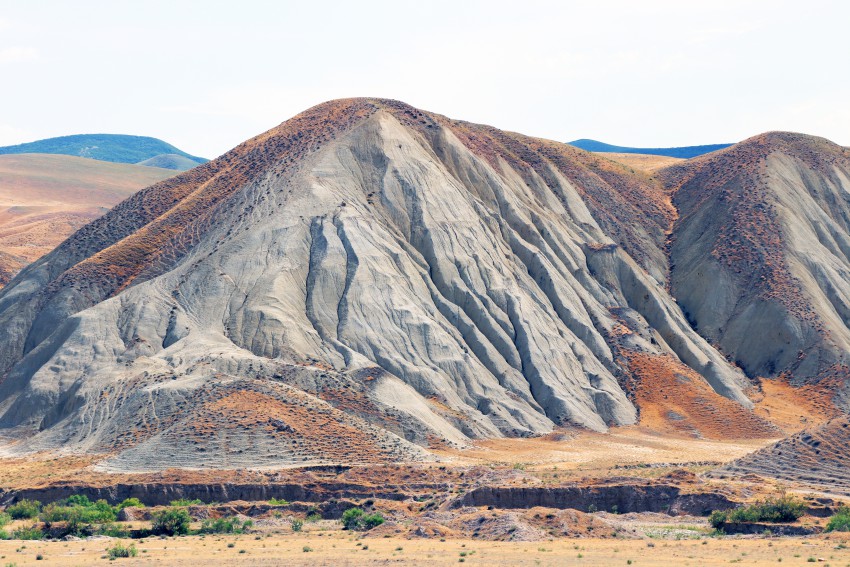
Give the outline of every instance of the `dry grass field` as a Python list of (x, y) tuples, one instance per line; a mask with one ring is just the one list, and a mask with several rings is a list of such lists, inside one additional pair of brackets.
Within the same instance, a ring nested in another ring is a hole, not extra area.
[[(850, 565), (850, 537), (772, 538), (726, 538), (698, 537), (691, 539), (585, 539), (538, 542), (493, 542), (469, 540), (406, 539), (365, 537), (328, 526), (317, 526), (300, 533), (292, 533), (289, 529), (255, 534), (194, 536), (177, 538), (152, 538), (133, 542), (138, 551), (137, 557), (116, 559), (118, 565), (266, 565), (354, 566), (369, 565), (418, 565), (557, 566), (570, 565), (593, 566), (642, 566), (699, 567), (736, 564), (750, 566), (800, 566), (814, 563), (836, 567)], [(0, 565), (37, 565), (82, 566), (111, 563), (106, 557), (106, 550), (121, 540), (98, 538), (89, 540), (60, 542), (18, 541), (0, 541)]]
[(686, 160), (681, 158), (644, 154), (618, 153), (606, 152), (596, 153), (600, 156), (622, 164), (635, 170), (651, 173), (664, 168), (681, 162)]
[(0, 155), (0, 285), (5, 284), (12, 275), (24, 266), (47, 253), (82, 226), (138, 190), (177, 173), (171, 170), (127, 164), (112, 163), (61, 155), (36, 154)]

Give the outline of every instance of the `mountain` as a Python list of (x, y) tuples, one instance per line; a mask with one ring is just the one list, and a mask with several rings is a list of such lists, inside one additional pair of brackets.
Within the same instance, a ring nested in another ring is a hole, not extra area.
[[(192, 156), (159, 139), (149, 137), (111, 134), (84, 134), (52, 138), (11, 146), (0, 147), (0, 154), (23, 154), (28, 153), (69, 155), (117, 163), (138, 163), (154, 158), (165, 160), (164, 156), (179, 156), (189, 161), (171, 159), (169, 163), (180, 164), (182, 169), (189, 169), (188, 164), (192, 162), (191, 168), (208, 160)], [(165, 167), (160, 164), (153, 167)], [(179, 169), (174, 166), (167, 169)]]
[(108, 163), (61, 155), (38, 154), (0, 155), (0, 286), (5, 285), (22, 267), (47, 253), (78, 229), (139, 189), (173, 175), (173, 171), (133, 165)]
[(671, 291), (699, 333), (729, 356), (750, 376), (790, 375), (797, 383), (828, 378), (845, 379), (850, 371), (850, 197), (850, 151), (824, 139), (799, 134), (776, 132), (753, 137), (725, 150), (684, 162), (661, 172), (679, 214), (670, 236)]
[[(781, 437), (783, 430), (751, 401), (761, 382), (785, 368), (777, 363), (761, 378), (758, 355), (742, 369), (726, 359), (744, 353), (701, 321), (710, 310), (694, 303), (699, 285), (708, 298), (719, 294), (709, 284), (729, 286), (748, 317), (767, 326), (749, 329), (762, 354), (788, 348), (774, 312), (773, 287), (741, 291), (729, 269), (716, 276), (698, 267), (708, 240), (728, 228), (720, 242), (736, 246), (761, 208), (749, 204), (746, 186), (734, 197), (722, 192), (751, 170), (765, 175), (760, 159), (810, 159), (806, 144), (785, 148), (782, 135), (767, 135), (763, 154), (751, 151), (752, 141), (728, 149), (722, 170), (709, 157), (671, 167), (651, 176), (571, 146), (456, 120), (386, 99), (346, 99), (321, 104), (246, 142), (217, 159), (142, 190), (86, 226), (20, 274), (0, 294), (0, 431), (10, 453), (58, 449), (106, 455), (101, 470), (139, 471), (178, 467), (258, 468), (311, 464), (415, 461), (433, 458), (428, 449), (464, 445), (477, 438), (540, 436), (565, 426), (607, 431), (609, 427), (637, 425), (662, 434), (728, 439)], [(841, 197), (830, 179), (846, 189), (843, 156), (835, 154), (830, 168), (783, 170), (782, 184), (794, 170), (813, 182), (822, 204)], [(831, 364), (808, 386), (838, 411), (846, 381)], [(790, 250), (768, 239), (771, 265)], [(832, 356), (833, 339), (823, 336), (818, 348)], [(738, 257), (720, 255), (719, 268)], [(832, 259), (813, 255), (812, 264)]]
[(593, 152), (612, 153), (635, 154), (653, 155), (664, 156), (687, 159), (726, 148), (733, 144), (718, 144), (680, 147), (666, 148), (639, 148), (616, 146), (594, 140), (586, 139), (580, 139), (568, 143), (569, 144), (587, 151)]

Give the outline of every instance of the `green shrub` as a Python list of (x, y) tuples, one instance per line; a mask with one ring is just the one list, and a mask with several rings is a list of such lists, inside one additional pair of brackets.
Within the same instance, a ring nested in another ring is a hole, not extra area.
[(24, 499), (6, 508), (6, 512), (10, 515), (12, 519), (29, 519), (37, 517), (43, 505), (38, 501), (33, 501)]
[(11, 539), (11, 535), (5, 530), (4, 529), (0, 529), (0, 541), (5, 540)]
[(224, 517), (226, 518), (208, 519), (203, 521), (199, 533), (210, 534), (223, 534), (221, 533), (231, 534), (235, 533), (238, 534), (245, 533), (246, 530), (253, 526), (253, 522), (249, 520), (242, 522), (236, 517)]
[(12, 521), (12, 519), (10, 515), (6, 513), (0, 513), (0, 528), (2, 528), (7, 525)]
[(383, 517), (381, 513), (377, 512), (370, 515), (363, 516), (361, 521), (362, 525), (365, 530), (369, 530), (382, 524), (385, 522), (385, 518)]
[(183, 535), (188, 534), (191, 518), (184, 508), (173, 507), (153, 514), (152, 531), (155, 535)]
[(197, 505), (203, 505), (203, 502), (199, 499), (178, 499), (170, 502), (171, 507), (183, 507)]
[(364, 514), (363, 510), (359, 508), (350, 508), (345, 510), (341, 519), (344, 529), (349, 530), (355, 530), (361, 528), (361, 521)]
[(127, 498), (120, 503), (116, 506), (116, 510), (120, 511), (128, 507), (144, 508), (145, 506), (138, 498), (132, 497), (134, 498)]
[(40, 515), (41, 521), (48, 522), (65, 521), (76, 520), (82, 523), (103, 523), (114, 522), (116, 518), (115, 510), (104, 500), (99, 500), (95, 503), (90, 502), (83, 504), (68, 502), (64, 505), (58, 504), (50, 504), (43, 509)]
[(744, 523), (755, 522), (788, 523), (796, 521), (805, 513), (806, 507), (805, 503), (793, 497), (784, 496), (779, 498), (773, 498), (757, 502), (751, 505), (728, 511), (714, 511), (709, 517), (709, 521), (713, 527), (718, 528), (725, 523)]
[(130, 532), (128, 528), (114, 523), (107, 523), (100, 526), (97, 531), (97, 534), (117, 538), (130, 538)]
[(293, 519), (291, 523), (291, 528), (293, 532), (301, 532), (304, 524), (304, 521), (300, 519)]
[(384, 523), (386, 519), (378, 512), (367, 516), (361, 508), (350, 508), (343, 513), (342, 518), (343, 527), (347, 530), (369, 530)]
[(272, 498), (268, 501), (270, 505), (275, 506), (288, 506), (289, 502), (284, 499), (280, 499)]
[(846, 532), (850, 531), (850, 507), (845, 506), (841, 506), (837, 511), (830, 519), (827, 524), (825, 530), (829, 532), (834, 531)]
[(20, 527), (13, 531), (12, 536), (13, 539), (24, 540), (39, 540), (43, 539), (44, 535), (41, 529), (34, 525), (29, 527)]
[(113, 560), (119, 558), (129, 558), (137, 556), (137, 550), (134, 544), (127, 546), (125, 546), (120, 543), (116, 543), (113, 547), (108, 548), (107, 552), (109, 559)]
[(75, 506), (88, 507), (93, 505), (93, 503), (87, 496), (83, 495), (73, 495), (62, 501), (57, 502), (63, 504), (67, 506)]

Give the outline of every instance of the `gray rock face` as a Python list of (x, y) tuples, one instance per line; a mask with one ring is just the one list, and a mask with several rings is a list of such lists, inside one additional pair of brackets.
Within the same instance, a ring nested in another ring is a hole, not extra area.
[(465, 444), (470, 438), (543, 435), (557, 425), (571, 424), (598, 430), (637, 422), (638, 414), (624, 386), (629, 375), (623, 351), (670, 355), (699, 372), (715, 391), (748, 407), (747, 379), (692, 329), (665, 287), (663, 208), (642, 197), (661, 194), (660, 187), (571, 147), (450, 120), (390, 101), (358, 99), (322, 104), (208, 164), (137, 194), (20, 274), (0, 294), (0, 432), (8, 441), (6, 452), (58, 449), (112, 453), (104, 466), (113, 470), (148, 470), (174, 466), (241, 467), (428, 458), (422, 447), (432, 443)]
[(673, 231), (671, 251), (671, 290), (701, 335), (729, 355), (751, 376), (775, 376), (786, 372), (798, 381), (836, 377), (844, 381), (850, 374), (847, 367), (850, 350), (850, 194), (850, 151), (822, 139), (789, 133), (769, 133), (666, 171), (665, 177), (675, 191), (674, 200), (680, 214)]

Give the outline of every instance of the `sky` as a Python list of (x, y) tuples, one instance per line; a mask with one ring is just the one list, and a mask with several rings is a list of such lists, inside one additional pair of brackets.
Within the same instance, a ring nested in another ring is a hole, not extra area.
[(114, 133), (156, 136), (192, 154), (212, 158), (311, 106), (337, 97), (366, 96), (393, 98), (447, 116), (561, 141), (590, 138), (625, 146), (656, 147), (735, 142), (768, 130), (789, 130), (822, 136), (850, 146), (850, 2), (821, 0), (653, 1), (395, 1), (324, 2), (320, 1), (96, 1), (0, 0), (0, 146), (77, 133)]

